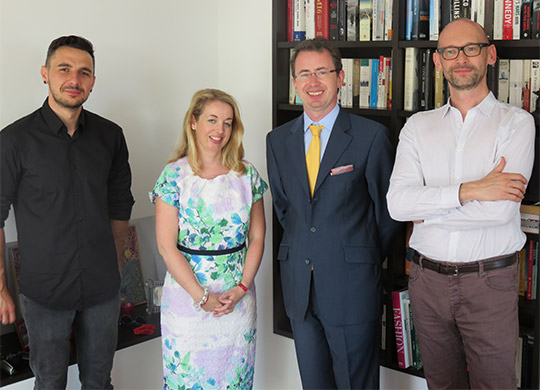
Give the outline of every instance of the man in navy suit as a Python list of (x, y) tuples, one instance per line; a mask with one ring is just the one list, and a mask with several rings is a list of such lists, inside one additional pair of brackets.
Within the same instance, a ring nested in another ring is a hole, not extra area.
[[(271, 131), (267, 137), (267, 163), (274, 208), (284, 231), (278, 254), (286, 312), (291, 322), (303, 387), (307, 389), (362, 389), (379, 387), (380, 318), (382, 311), (381, 265), (399, 225), (389, 217), (385, 197), (393, 164), (394, 152), (387, 128), (378, 123), (349, 113), (338, 106), (338, 91), (344, 80), (340, 54), (326, 39), (318, 38), (298, 44), (291, 62), (295, 89), (303, 103), (305, 114)], [(316, 167), (312, 167), (312, 147), (317, 150)]]

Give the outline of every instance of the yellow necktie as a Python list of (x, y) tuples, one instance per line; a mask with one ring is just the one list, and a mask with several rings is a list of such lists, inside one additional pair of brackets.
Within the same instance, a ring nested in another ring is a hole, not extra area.
[(315, 186), (319, 168), (320, 164), (320, 156), (321, 150), (320, 133), (324, 126), (318, 125), (310, 125), (309, 127), (312, 134), (312, 139), (306, 155), (306, 162), (309, 184), (311, 196), (313, 196)]

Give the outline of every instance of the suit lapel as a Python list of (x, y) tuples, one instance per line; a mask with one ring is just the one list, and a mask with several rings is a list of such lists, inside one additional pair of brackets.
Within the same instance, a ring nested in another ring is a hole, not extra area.
[(286, 143), (291, 163), (291, 169), (295, 171), (298, 176), (300, 184), (305, 192), (309, 195), (308, 179), (305, 158), (303, 126), (303, 114), (297, 118), (297, 119), (291, 126), (289, 135)]
[(350, 123), (349, 114), (343, 109), (341, 109), (333, 128), (320, 166), (315, 188), (315, 193), (329, 175), (330, 171), (334, 166), (336, 162), (343, 153), (351, 141), (351, 136), (347, 132), (350, 128)]

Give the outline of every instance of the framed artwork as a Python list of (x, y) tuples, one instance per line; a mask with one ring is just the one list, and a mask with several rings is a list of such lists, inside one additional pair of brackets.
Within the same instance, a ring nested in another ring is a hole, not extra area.
[(149, 278), (145, 283), (146, 288), (147, 292), (147, 306), (146, 310), (148, 314), (156, 313), (160, 313), (161, 298), (162, 294), (162, 290), (164, 282), (160, 281), (155, 281)]
[(123, 253), (122, 276), (120, 293), (121, 301), (131, 303), (135, 305), (146, 303), (146, 298), (144, 282), (140, 260), (140, 254), (136, 230), (135, 226), (130, 226), (128, 230), (126, 242)]

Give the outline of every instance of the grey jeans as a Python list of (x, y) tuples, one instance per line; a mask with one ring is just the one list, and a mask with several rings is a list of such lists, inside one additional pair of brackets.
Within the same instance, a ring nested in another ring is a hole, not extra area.
[(30, 366), (35, 376), (35, 389), (65, 389), (67, 381), (67, 370), (69, 365), (70, 345), (70, 334), (73, 329), (80, 380), (82, 389), (113, 389), (110, 375), (117, 343), (119, 309), (120, 303), (119, 294), (109, 301), (79, 310), (50, 310), (20, 294), (20, 298), (23, 315), (29, 338), (30, 352)]
[(430, 389), (516, 389), (515, 361), (519, 329), (518, 316), (518, 264), (492, 270), (464, 274), (457, 276), (440, 274), (413, 263), (409, 280), (409, 292), (414, 322), (417, 332), (424, 365), (425, 376)]

